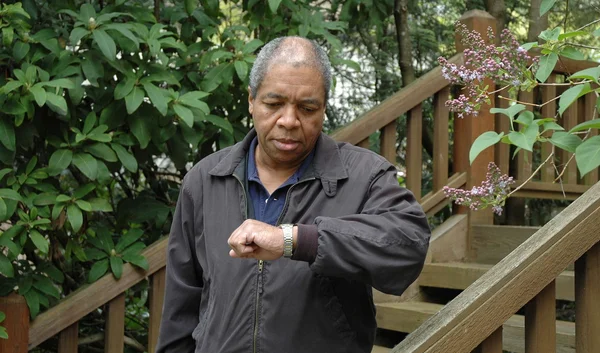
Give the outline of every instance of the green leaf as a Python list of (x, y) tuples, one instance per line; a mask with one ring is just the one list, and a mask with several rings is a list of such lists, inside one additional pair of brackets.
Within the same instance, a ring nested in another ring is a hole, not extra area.
[(115, 278), (120, 279), (121, 275), (122, 275), (123, 265), (123, 260), (119, 257), (115, 256), (111, 256), (110, 259), (110, 266)]
[(0, 273), (5, 276), (9, 278), (15, 277), (14, 276), (14, 269), (12, 264), (10, 260), (1, 252), (0, 253)]
[(114, 98), (117, 100), (125, 98), (133, 89), (134, 86), (136, 82), (137, 81), (133, 78), (129, 77), (125, 77), (124, 79), (119, 82), (116, 86), (114, 90)]
[(470, 164), (472, 164), (475, 159), (482, 151), (491, 146), (499, 142), (504, 134), (505, 133), (498, 134), (493, 131), (489, 131), (482, 134), (474, 141), (469, 153)]
[(101, 198), (94, 198), (87, 201), (91, 204), (91, 206), (93, 211), (110, 212), (114, 211), (108, 200)]
[(530, 143), (529, 139), (527, 137), (524, 133), (514, 131), (510, 133), (509, 132), (508, 137), (511, 143), (520, 148), (528, 151), (532, 151), (533, 147), (533, 143)]
[(136, 138), (139, 142), (142, 149), (145, 149), (148, 145), (151, 139), (151, 135), (150, 126), (148, 125), (148, 121), (149, 117), (142, 117), (138, 115), (135, 115), (130, 117), (128, 121), (131, 131)]
[(3, 220), (8, 218), (7, 212), (8, 214), (7, 206), (5, 202), (1, 197), (0, 199), (0, 220)]
[(67, 207), (67, 214), (69, 222), (71, 225), (75, 233), (79, 232), (83, 224), (83, 216), (81, 210), (76, 205), (72, 204), (68, 206)]
[(75, 203), (81, 210), (88, 212), (92, 212), (92, 207), (90, 203), (84, 200), (76, 200)]
[(21, 41), (16, 41), (13, 47), (13, 58), (18, 62), (20, 61), (26, 56), (30, 49), (30, 45)]
[(123, 254), (122, 259), (134, 265), (147, 271), (149, 269), (149, 265), (145, 257), (139, 254), (129, 253), (124, 255)]
[(137, 86), (134, 86), (130, 93), (125, 97), (126, 106), (128, 115), (129, 114), (133, 114), (138, 108), (142, 103), (144, 98), (144, 91), (141, 87)]
[(32, 241), (36, 247), (36, 248), (40, 250), (41, 253), (47, 254), (49, 249), (49, 244), (48, 240), (45, 239), (43, 235), (36, 230), (35, 229), (31, 229), (29, 233), (29, 236)]
[(2, 36), (4, 47), (11, 47), (12, 42), (14, 37), (14, 29), (11, 27), (5, 27), (3, 28), (2, 29)]
[(571, 134), (567, 132), (559, 131), (555, 131), (549, 141), (554, 145), (571, 153), (575, 153), (576, 149), (582, 142), (582, 141), (578, 136)]
[(92, 283), (96, 281), (106, 273), (108, 269), (109, 263), (108, 259), (104, 259), (95, 263), (92, 267), (89, 273), (88, 278), (88, 283)]
[(33, 95), (36, 102), (40, 107), (42, 106), (46, 103), (47, 97), (45, 89), (40, 85), (35, 85), (29, 88), (29, 92)]
[(161, 89), (149, 82), (144, 82), (143, 85), (144, 89), (146, 92), (152, 103), (163, 116), (166, 116), (168, 111), (168, 103), (166, 98)]
[(22, 198), (20, 194), (14, 190), (6, 188), (2, 188), (4, 189), (0, 189), (0, 197), (17, 201), (22, 201)]
[(58, 283), (63, 283), (64, 281), (64, 274), (59, 269), (52, 265), (49, 265), (43, 269), (46, 274), (54, 281)]
[(591, 33), (595, 36), (598, 37), (600, 36), (600, 28), (597, 29), (593, 32)]
[(558, 60), (558, 55), (555, 53), (551, 53), (541, 57), (539, 61), (539, 67), (537, 71), (535, 76), (540, 82), (544, 83), (548, 78), (553, 71), (556, 64)]
[(544, 14), (552, 9), (556, 0), (542, 0), (542, 2), (540, 6), (540, 17), (544, 16)]
[(560, 130), (558, 131), (563, 130), (565, 129), (563, 127), (554, 122), (548, 122), (543, 124), (543, 131), (554, 130), (552, 131)]
[(118, 160), (116, 155), (112, 149), (108, 145), (104, 143), (93, 143), (95, 144), (85, 146), (84, 149), (85, 151), (90, 153), (96, 157), (103, 159), (109, 162), (115, 162)]
[(93, 128), (96, 124), (97, 122), (97, 118), (96, 114), (92, 110), (87, 116), (85, 120), (84, 125), (82, 132), (87, 135)]
[(33, 282), (33, 287), (41, 291), (41, 292), (58, 299), (60, 298), (60, 294), (58, 290), (49, 278), (42, 276), (40, 276), (36, 278), (37, 280)]
[(75, 86), (72, 80), (65, 78), (61, 78), (59, 79), (53, 80), (51, 81), (41, 82), (40, 85), (45, 86), (57, 88), (62, 88), (71, 89), (75, 88)]
[(14, 127), (13, 123), (8, 118), (4, 117), (0, 119), (0, 141), (7, 149), (11, 151), (15, 151), (16, 147), (16, 141)]
[(71, 163), (73, 155), (72, 151), (64, 149), (59, 149), (52, 154), (49, 161), (48, 174), (52, 176), (56, 175), (60, 173), (64, 170), (68, 168)]
[(131, 229), (124, 235), (120, 238), (116, 246), (115, 250), (119, 253), (120, 253), (128, 247), (135, 242), (144, 234), (143, 230), (142, 230), (138, 228), (134, 228), (136, 229)]
[(539, 38), (543, 39), (547, 41), (557, 41), (562, 30), (562, 28), (561, 27), (557, 27), (553, 29), (552, 30), (548, 29), (544, 31), (543, 30), (539, 36)]
[(575, 73), (568, 78), (569, 80), (580, 79), (587, 79), (592, 80), (596, 82), (598, 82), (598, 81), (600, 77), (600, 66), (592, 68), (590, 68), (579, 71)]
[(587, 139), (580, 144), (576, 149), (575, 153), (575, 157), (581, 177), (600, 166), (600, 136), (594, 136)]
[(258, 48), (264, 44), (264, 42), (258, 39), (253, 39), (253, 40), (245, 44), (243, 48), (242, 49), (242, 53), (246, 55), (249, 54), (254, 53)]
[(20, 87), (24, 85), (24, 82), (13, 80), (15, 81), (8, 81), (4, 86), (0, 87), (0, 93), (2, 93), (7, 94)]
[(107, 30), (113, 30), (117, 31), (135, 44), (136, 48), (139, 47), (139, 41), (137, 37), (128, 29), (126, 24), (116, 23), (113, 23), (102, 26)]
[(72, 163), (87, 177), (92, 180), (96, 180), (98, 171), (96, 158), (87, 153), (78, 153), (73, 156)]
[(558, 111), (561, 116), (567, 108), (580, 97), (590, 92), (591, 90), (589, 82), (584, 84), (574, 86), (568, 89), (560, 96), (559, 103), (559, 107)]
[(56, 203), (56, 199), (57, 195), (53, 193), (41, 193), (43, 194), (38, 194), (33, 200), (34, 205), (41, 206), (51, 205)]
[(2, 326), (0, 326), (0, 338), (4, 339), (8, 339), (9, 337), (7, 333), (6, 328)]
[(187, 108), (180, 104), (173, 104), (173, 108), (178, 117), (185, 122), (189, 127), (193, 127), (194, 118), (191, 110)]
[(577, 125), (570, 130), (569, 129), (569, 133), (572, 133), (590, 129), (600, 129), (600, 119), (594, 119), (592, 120), (583, 122), (583, 123)]
[(576, 49), (572, 47), (567, 47), (560, 51), (559, 55), (575, 60), (583, 60), (586, 58), (585, 57), (581, 52)]
[(493, 115), (498, 113), (503, 114), (507, 116), (512, 120), (516, 114), (526, 109), (525, 105), (519, 104), (515, 104), (507, 108), (491, 108), (490, 111)]
[(206, 121), (230, 133), (231, 134), (233, 134), (233, 127), (229, 121), (224, 118), (214, 115), (206, 115), (205, 118)]
[(571, 31), (573, 32), (569, 32), (561, 34), (558, 36), (558, 40), (562, 41), (562, 40), (574, 37), (583, 35), (587, 35), (588, 32), (584, 31)]
[(515, 122), (521, 124), (525, 126), (528, 126), (532, 124), (534, 119), (534, 113), (530, 111), (526, 110), (522, 112), (521, 112)]
[(248, 66), (246, 62), (242, 60), (239, 60), (234, 62), (234, 66), (238, 76), (242, 81), (244, 81), (248, 73)]
[(64, 97), (55, 94), (50, 92), (46, 92), (46, 104), (48, 104), (51, 109), (62, 115), (66, 115), (67, 113), (67, 104), (64, 98)]
[(91, 260), (98, 260), (103, 259), (108, 257), (109, 255), (102, 251), (96, 248), (86, 248), (85, 251), (86, 257)]
[(1, 311), (0, 312), (0, 323), (4, 321), (6, 317), (5, 313)]
[(32, 290), (30, 290), (23, 294), (30, 310), (30, 315), (33, 319), (34, 318), (38, 315), (40, 308), (40, 303), (38, 295), (36, 291)]
[(90, 31), (85, 28), (79, 27), (75, 27), (71, 32), (69, 39), (70, 43), (74, 46), (78, 45), (78, 43), (82, 38), (90, 33)]
[(99, 47), (103, 54), (112, 62), (116, 57), (116, 46), (114, 41), (104, 30), (96, 28), (92, 33), (94, 40)]
[(134, 173), (137, 171), (138, 167), (137, 161), (134, 156), (129, 153), (121, 144), (111, 143), (111, 147), (116, 153), (119, 159), (122, 163), (125, 168), (131, 172)]

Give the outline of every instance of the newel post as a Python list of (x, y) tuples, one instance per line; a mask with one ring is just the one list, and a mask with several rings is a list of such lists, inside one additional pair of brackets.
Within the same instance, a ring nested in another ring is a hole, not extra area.
[(0, 352), (5, 353), (28, 353), (29, 321), (29, 310), (25, 298), (14, 293), (6, 297), (0, 297), (0, 311), (4, 312), (7, 318), (0, 324), (6, 328), (9, 339), (0, 339)]
[[(478, 136), (484, 132), (495, 130), (495, 116), (488, 111), (494, 106), (495, 96), (490, 96), (491, 105), (486, 105), (482, 107), (477, 116), (467, 115), (463, 118), (454, 117), (454, 172), (467, 172), (467, 183), (466, 188), (469, 189), (476, 185), (480, 185), (486, 177), (488, 164), (494, 161), (494, 148), (489, 148), (483, 151), (475, 160), (471, 166), (469, 162), (469, 151), (472, 144)], [(487, 41), (487, 30), (490, 26), (496, 34), (496, 19), (486, 12), (479, 10), (472, 10), (467, 12), (459, 19), (470, 31), (474, 30), (482, 34), (482, 38)], [(471, 211), (463, 207), (459, 212), (465, 213), (469, 212), (469, 220), (470, 224), (493, 224), (493, 214), (491, 210)], [(458, 52), (462, 52), (466, 49), (462, 43), (460, 38), (457, 34), (455, 44)], [(486, 78), (486, 83), (492, 91), (495, 83)]]

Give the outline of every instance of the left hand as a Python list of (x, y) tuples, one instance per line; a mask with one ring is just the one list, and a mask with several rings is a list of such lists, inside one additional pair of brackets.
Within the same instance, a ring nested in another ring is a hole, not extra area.
[(252, 258), (260, 260), (269, 261), (275, 260), (283, 256), (284, 244), (282, 228), (272, 226), (268, 224), (255, 220), (248, 219), (241, 224), (231, 235), (228, 240), (228, 243), (231, 248), (229, 255), (235, 258)]

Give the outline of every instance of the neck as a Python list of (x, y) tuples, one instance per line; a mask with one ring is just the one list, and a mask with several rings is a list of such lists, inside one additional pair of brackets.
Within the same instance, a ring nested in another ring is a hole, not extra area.
[(306, 157), (305, 156), (297, 161), (289, 163), (280, 163), (273, 160), (264, 152), (258, 143), (255, 152), (255, 162), (259, 172), (259, 176), (262, 180), (264, 176), (269, 176), (269, 178), (278, 179), (282, 179), (284, 181), (296, 172)]

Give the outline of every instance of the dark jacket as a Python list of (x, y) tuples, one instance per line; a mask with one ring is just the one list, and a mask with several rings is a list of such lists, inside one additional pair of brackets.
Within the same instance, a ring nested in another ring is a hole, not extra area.
[(166, 292), (157, 353), (250, 353), (254, 352), (271, 353), (327, 353), (346, 352), (367, 353), (371, 351), (376, 327), (372, 287), (386, 293), (399, 295), (416, 279), (422, 268), (428, 247), (430, 231), (425, 214), (411, 193), (398, 185), (395, 167), (376, 153), (345, 143), (337, 143), (323, 133), (318, 140), (313, 161), (299, 182), (290, 188), (279, 223), (296, 223), (318, 232), (318, 248), (314, 261), (308, 262), (282, 258), (259, 267), (256, 260), (230, 258), (227, 239), (247, 216), (248, 202), (245, 190), (245, 159), (249, 145), (255, 135), (253, 130), (242, 142), (206, 157), (191, 169), (184, 179), (173, 222), (168, 246)]

